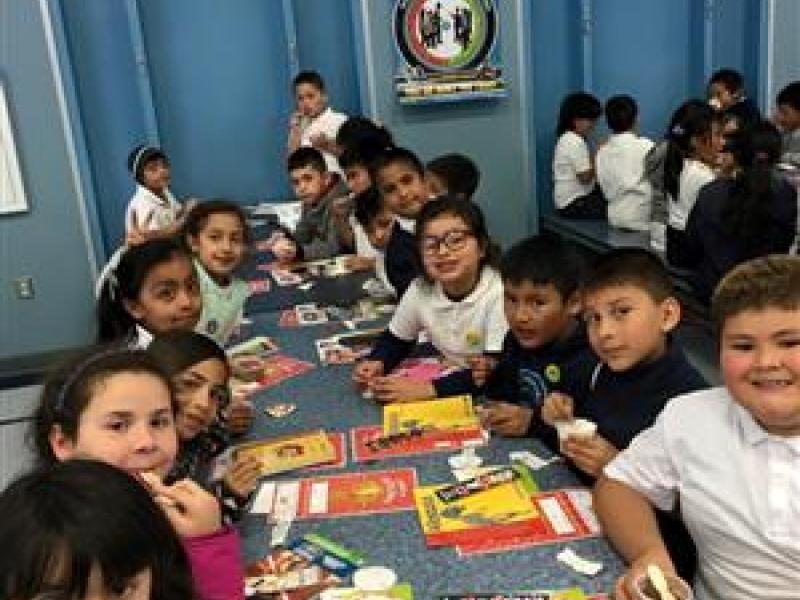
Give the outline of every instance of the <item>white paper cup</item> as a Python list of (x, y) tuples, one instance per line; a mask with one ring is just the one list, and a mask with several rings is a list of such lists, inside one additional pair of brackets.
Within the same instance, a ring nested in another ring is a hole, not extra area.
[(355, 571), (353, 575), (353, 584), (356, 589), (362, 593), (375, 594), (385, 593), (390, 591), (397, 581), (397, 576), (395, 572), (387, 567), (379, 566), (372, 566), (370, 567), (363, 567)]
[(585, 438), (589, 438), (596, 434), (597, 428), (596, 423), (587, 419), (578, 418), (570, 421), (558, 421), (553, 424), (557, 431), (559, 440), (562, 444), (568, 437)]

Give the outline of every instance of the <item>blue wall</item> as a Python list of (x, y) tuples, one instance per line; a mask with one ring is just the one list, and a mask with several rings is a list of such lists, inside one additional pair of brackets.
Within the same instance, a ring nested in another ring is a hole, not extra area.
[[(90, 252), (80, 211), (79, 191), (74, 179), (70, 154), (75, 149), (73, 141), (67, 136), (59, 109), (56, 80), (50, 63), (39, 2), (2, 0), (0, 6), (0, 78), (4, 82), (16, 139), (16, 146), (30, 208), (30, 212), (0, 217), (0, 359), (78, 345), (90, 338), (93, 323), (92, 272)], [(36, 295), (32, 300), (19, 300), (14, 296), (11, 281), (23, 275), (33, 276)]]

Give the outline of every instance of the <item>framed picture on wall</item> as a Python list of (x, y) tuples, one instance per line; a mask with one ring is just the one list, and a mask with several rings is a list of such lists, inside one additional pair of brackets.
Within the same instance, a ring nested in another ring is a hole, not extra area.
[(16, 147), (4, 83), (0, 80), (0, 214), (6, 214), (28, 211), (28, 204), (23, 184)]
[(497, 43), (499, 28), (499, 15), (494, 0), (396, 0), (393, 18), (393, 31), (398, 57), (398, 71), (395, 77), (395, 88), (399, 102), (403, 104), (424, 104), (504, 97), (508, 94), (499, 64)]

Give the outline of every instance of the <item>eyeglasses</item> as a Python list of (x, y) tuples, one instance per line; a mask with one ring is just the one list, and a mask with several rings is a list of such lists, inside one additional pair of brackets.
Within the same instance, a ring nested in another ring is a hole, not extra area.
[(465, 247), (468, 241), (473, 235), (471, 231), (464, 229), (456, 229), (447, 232), (440, 236), (427, 235), (422, 237), (421, 242), (421, 247), (423, 254), (430, 255), (436, 254), (442, 245), (447, 251), (454, 252), (459, 251)]

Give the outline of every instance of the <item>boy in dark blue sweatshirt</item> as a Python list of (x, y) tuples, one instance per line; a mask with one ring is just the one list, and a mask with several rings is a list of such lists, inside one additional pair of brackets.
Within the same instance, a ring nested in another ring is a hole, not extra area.
[[(554, 428), (544, 439), (567, 458), (587, 483), (598, 477), (607, 463), (628, 446), (637, 434), (651, 426), (668, 401), (676, 396), (708, 387), (701, 375), (688, 361), (681, 347), (671, 334), (680, 321), (681, 307), (674, 295), (670, 277), (662, 261), (649, 251), (636, 248), (623, 248), (610, 251), (599, 259), (587, 276), (583, 289), (583, 314), (590, 343), (599, 360), (589, 377), (570, 395), (555, 393), (547, 397), (542, 408), (542, 421), (550, 425), (580, 417), (597, 423), (595, 435), (569, 437), (557, 446)], [(693, 545), (682, 524), (671, 515), (660, 513), (659, 523), (679, 572), (685, 577), (692, 574), (695, 564)]]
[[(483, 411), (483, 422), (495, 432), (507, 436), (533, 435), (543, 429), (540, 420), (540, 411), (545, 398), (550, 392), (559, 391), (572, 394), (577, 384), (586, 379), (596, 361), (589, 348), (584, 328), (578, 319), (581, 307), (579, 289), (583, 273), (583, 262), (575, 249), (556, 237), (535, 236), (517, 243), (503, 257), (500, 270), (504, 288), (504, 309), (509, 328), (498, 362), (488, 377), (484, 391), (489, 400)], [(473, 379), (481, 383), (486, 377), (485, 370), (491, 359), (473, 361)]]

